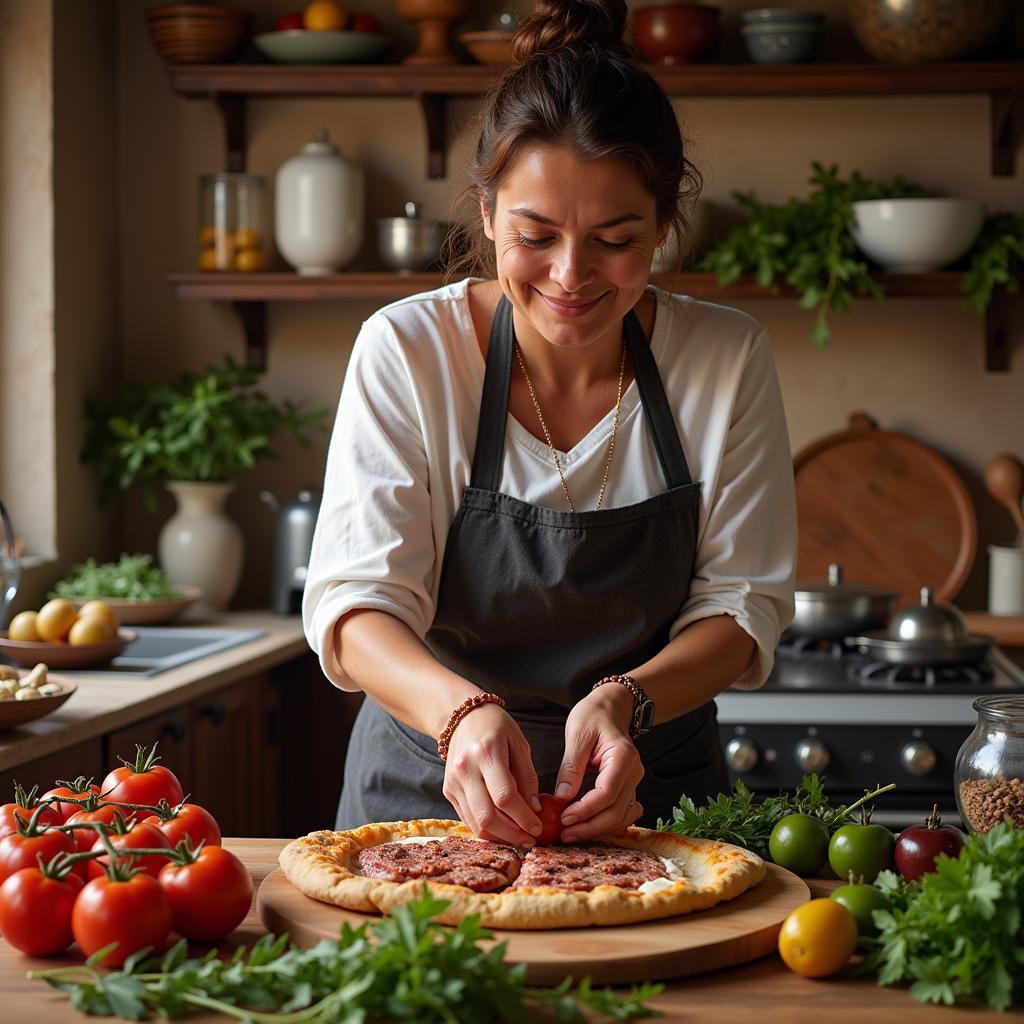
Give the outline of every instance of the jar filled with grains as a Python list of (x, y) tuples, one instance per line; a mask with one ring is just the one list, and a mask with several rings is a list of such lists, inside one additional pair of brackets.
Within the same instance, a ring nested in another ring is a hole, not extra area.
[(978, 715), (977, 725), (958, 752), (955, 769), (955, 795), (961, 818), (971, 831), (977, 833), (987, 832), (1006, 817), (1010, 818), (1016, 828), (1024, 828), (1024, 694), (980, 697), (972, 704)]

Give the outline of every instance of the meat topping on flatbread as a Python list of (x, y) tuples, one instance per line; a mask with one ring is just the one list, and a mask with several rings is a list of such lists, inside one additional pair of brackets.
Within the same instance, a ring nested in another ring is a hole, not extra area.
[(421, 879), (467, 887), (477, 892), (492, 892), (506, 887), (518, 876), (522, 861), (517, 851), (512, 847), (493, 842), (455, 837), (449, 837), (434, 841), (412, 844), (390, 842), (364, 849), (357, 856), (362, 875), (399, 882)]
[(526, 854), (514, 888), (520, 888), (548, 886), (576, 891), (590, 891), (600, 885), (613, 885), (625, 889), (636, 889), (646, 881), (668, 877), (663, 862), (655, 855), (646, 851), (601, 844), (534, 847)]

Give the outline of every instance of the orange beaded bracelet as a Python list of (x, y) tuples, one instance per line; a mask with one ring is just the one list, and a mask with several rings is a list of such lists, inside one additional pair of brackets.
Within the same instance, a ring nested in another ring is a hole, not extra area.
[(503, 708), (506, 707), (506, 701), (495, 693), (481, 693), (468, 698), (455, 708), (438, 740), (438, 754), (442, 762), (446, 761), (450, 739), (455, 729), (460, 722), (469, 712), (486, 703), (493, 703)]

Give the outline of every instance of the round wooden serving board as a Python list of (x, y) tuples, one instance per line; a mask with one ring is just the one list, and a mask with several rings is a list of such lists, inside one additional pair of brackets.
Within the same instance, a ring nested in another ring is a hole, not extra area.
[[(780, 926), (787, 914), (810, 898), (808, 886), (797, 876), (771, 863), (764, 881), (735, 900), (684, 916), (623, 926), (521, 931), (493, 929), (495, 940), (508, 942), (507, 961), (527, 964), (527, 982), (537, 985), (557, 984), (568, 975), (578, 978), (589, 974), (598, 985), (646, 981), (696, 974), (753, 960), (774, 951)], [(306, 897), (291, 884), (279, 868), (265, 877), (257, 893), (257, 910), (265, 926), (274, 933), (287, 932), (298, 946), (311, 947), (324, 938), (335, 939), (344, 921), (355, 927), (379, 917), (350, 911)]]

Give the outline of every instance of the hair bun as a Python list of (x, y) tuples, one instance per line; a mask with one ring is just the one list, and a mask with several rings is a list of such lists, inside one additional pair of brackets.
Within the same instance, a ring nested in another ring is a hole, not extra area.
[(516, 63), (522, 63), (535, 54), (551, 51), (566, 46), (589, 44), (607, 50), (627, 54), (629, 49), (622, 43), (628, 11), (625, 0), (538, 0), (533, 12), (522, 21), (512, 41), (513, 56)]

